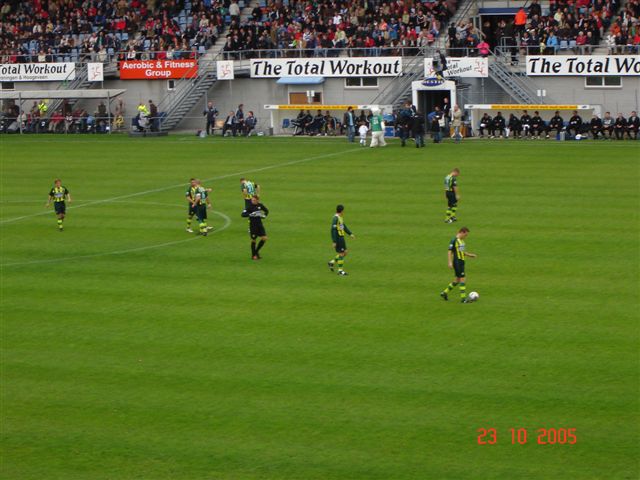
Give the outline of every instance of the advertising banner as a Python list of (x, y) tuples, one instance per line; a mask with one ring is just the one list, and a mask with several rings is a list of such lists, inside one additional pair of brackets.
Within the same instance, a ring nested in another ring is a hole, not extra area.
[(402, 57), (361, 57), (357, 58), (323, 58), (301, 59), (251, 59), (251, 78), (259, 78), (302, 77), (393, 77), (402, 73)]
[(554, 55), (550, 56), (526, 56), (526, 71), (528, 76), (640, 76), (640, 55), (623, 55), (607, 56), (603, 55), (583, 56), (567, 56)]
[(102, 82), (104, 79), (104, 69), (102, 63), (87, 63), (88, 75), (88, 80), (91, 82)]
[(54, 81), (75, 80), (75, 63), (26, 63), (24, 64), (0, 64), (0, 82), (43, 81)]
[(216, 62), (217, 72), (217, 80), (232, 80), (235, 78), (234, 71), (234, 60), (220, 60)]
[[(447, 58), (447, 69), (442, 73), (445, 78), (461, 77), (472, 78), (488, 77), (488, 59), (480, 57), (469, 57), (451, 58)], [(426, 78), (432, 78), (437, 75), (433, 67), (433, 60), (430, 58), (425, 58), (424, 63), (424, 74)]]
[(184, 60), (152, 60), (120, 61), (120, 78), (123, 80), (159, 80), (189, 78), (196, 78), (198, 74), (197, 60), (191, 59)]

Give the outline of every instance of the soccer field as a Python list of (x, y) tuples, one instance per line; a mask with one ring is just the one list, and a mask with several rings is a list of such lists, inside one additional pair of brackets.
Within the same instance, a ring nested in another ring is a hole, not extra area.
[[(638, 479), (639, 411), (638, 301), (640, 144), (636, 142), (474, 141), (402, 148), (396, 143), (376, 151), (336, 139), (166, 137), (156, 139), (134, 139), (105, 136), (0, 136), (1, 171), (2, 357), (2, 477), (15, 480), (226, 479), (348, 480), (451, 479)], [(447, 303), (438, 294), (453, 278), (447, 266), (447, 245), (459, 227), (469, 226), (468, 248), (479, 256), (467, 262), (467, 291), (479, 291), (480, 301), (461, 305), (456, 289)], [(265, 224), (269, 238), (259, 262), (252, 261), (239, 183), (241, 175), (257, 181), (270, 214)], [(185, 233), (187, 181), (194, 175), (212, 189), (211, 233), (207, 238)], [(345, 222), (358, 237), (348, 240), (347, 278), (330, 273), (326, 264), (334, 255), (329, 231), (337, 203), (345, 204)], [(60, 177), (73, 196), (62, 233), (58, 233), (54, 212), (44, 207), (54, 177)], [(454, 167), (461, 168), (458, 223), (444, 224), (443, 177)], [(479, 445), (479, 428), (490, 429)], [(562, 437), (571, 429), (576, 441)]]

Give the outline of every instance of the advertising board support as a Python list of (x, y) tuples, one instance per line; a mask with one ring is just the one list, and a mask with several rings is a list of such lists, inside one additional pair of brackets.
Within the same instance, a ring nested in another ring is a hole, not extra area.
[(22, 123), (21, 119), (23, 111), (22, 102), (22, 95), (20, 90), (19, 93), (19, 116), (18, 120), (19, 126), (19, 130), (21, 135), (23, 132)]

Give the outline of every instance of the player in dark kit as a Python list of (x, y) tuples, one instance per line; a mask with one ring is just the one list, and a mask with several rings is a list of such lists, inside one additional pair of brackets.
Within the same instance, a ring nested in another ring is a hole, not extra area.
[[(249, 231), (251, 240), (251, 251), (253, 260), (257, 260), (261, 259), (259, 252), (268, 239), (262, 220), (268, 216), (269, 212), (266, 206), (259, 202), (259, 195), (253, 195), (250, 204), (242, 213), (242, 217), (248, 217), (250, 225)], [(260, 239), (259, 243), (256, 246), (256, 239)]]
[(448, 248), (448, 267), (454, 270), (455, 274), (455, 278), (440, 294), (444, 301), (448, 300), (448, 294), (457, 286), (459, 286), (461, 299), (461, 303), (467, 303), (465, 277), (465, 257), (476, 258), (477, 255), (466, 251), (466, 247), (464, 239), (468, 236), (469, 229), (463, 226), (451, 241)]
[(345, 238), (345, 234), (349, 235), (351, 238), (355, 238), (355, 236), (346, 225), (344, 222), (343, 216), (344, 206), (339, 204), (336, 208), (336, 213), (333, 218), (332, 222), (331, 233), (334, 248), (336, 252), (335, 258), (328, 262), (329, 269), (333, 272), (336, 264), (338, 268), (338, 274), (344, 276), (348, 275), (346, 271), (344, 271), (344, 257), (348, 254)]
[(62, 185), (60, 179), (55, 179), (53, 188), (50, 190), (46, 207), (50, 206), (53, 200), (54, 208), (56, 214), (59, 231), (63, 231), (63, 223), (66, 213), (66, 202), (71, 203), (71, 197), (68, 189)]
[(444, 182), (445, 190), (445, 194), (448, 205), (446, 212), (445, 223), (452, 223), (456, 221), (457, 203), (459, 199), (457, 180), (457, 178), (460, 172), (458, 168), (454, 168), (445, 178)]
[(192, 220), (196, 213), (195, 208), (193, 204), (198, 185), (196, 178), (191, 178), (190, 183), (185, 193), (185, 196), (188, 203), (188, 212), (186, 232), (193, 233), (191, 226)]

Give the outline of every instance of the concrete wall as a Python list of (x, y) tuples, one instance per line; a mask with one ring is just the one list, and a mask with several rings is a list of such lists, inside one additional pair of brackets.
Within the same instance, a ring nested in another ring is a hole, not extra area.
[[(228, 111), (235, 110), (240, 103), (244, 104), (245, 112), (252, 110), (258, 119), (258, 130), (269, 127), (270, 111), (263, 109), (265, 104), (289, 104), (289, 93), (311, 90), (322, 92), (323, 104), (366, 104), (371, 102), (388, 83), (390, 79), (380, 78), (378, 84), (378, 88), (351, 88), (345, 89), (345, 78), (327, 78), (323, 84), (315, 85), (285, 85), (277, 84), (276, 79), (262, 79), (238, 78), (233, 81), (221, 81), (216, 83), (181, 123), (178, 128), (182, 130), (196, 130), (205, 127), (202, 113), (207, 100), (213, 101), (223, 119)], [(313, 110), (313, 104), (309, 108)]]
[(632, 110), (640, 111), (640, 77), (627, 76), (622, 78), (622, 88), (585, 88), (585, 77), (528, 77), (537, 89), (545, 89), (548, 94), (545, 103), (572, 104), (582, 104), (601, 105), (603, 113), (607, 111), (623, 113), (626, 118)]

